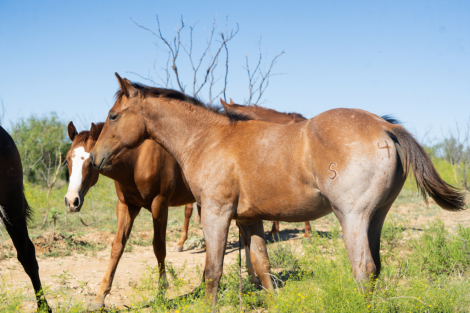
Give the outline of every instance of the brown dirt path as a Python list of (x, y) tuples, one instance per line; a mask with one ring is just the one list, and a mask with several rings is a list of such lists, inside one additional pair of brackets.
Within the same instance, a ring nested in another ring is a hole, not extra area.
[[(53, 307), (65, 306), (70, 297), (77, 301), (87, 303), (93, 299), (98, 289), (108, 264), (113, 234), (97, 232), (83, 236), (80, 240), (100, 242), (105, 243), (107, 247), (103, 250), (88, 255), (75, 253), (69, 256), (59, 257), (47, 257), (41, 256), (41, 247), (38, 247), (39, 257), (40, 275), (44, 285), (47, 286), (46, 294)], [(134, 288), (147, 268), (156, 266), (156, 259), (153, 252), (152, 246), (140, 246), (134, 245), (131, 252), (125, 252), (119, 264), (111, 292), (106, 301), (107, 306), (123, 307), (130, 304)], [(430, 221), (440, 218), (451, 231), (455, 231), (459, 223), (470, 227), (470, 211), (454, 212), (443, 211), (431, 203), (427, 207), (423, 202), (403, 204), (392, 209), (388, 217), (416, 229), (423, 228)], [(11, 257), (0, 261), (0, 274), (6, 284), (13, 289), (21, 288), (29, 301), (22, 306), (22, 310), (28, 312), (34, 309), (33, 291), (28, 277), (15, 257)], [(205, 259), (205, 249), (187, 250), (179, 253), (171, 251), (176, 241), (167, 242), (167, 262), (176, 268), (181, 268), (185, 265), (184, 275), (194, 283), (198, 284), (200, 273), (196, 272), (197, 265), (202, 270)], [(234, 262), (238, 253), (238, 248), (236, 227), (232, 225), (230, 230), (229, 243), (225, 259), (225, 264), (229, 264)], [(285, 239), (291, 240), (302, 236), (302, 224), (294, 224), (280, 223)], [(332, 215), (311, 223), (317, 231), (329, 231), (337, 221)], [(65, 272), (70, 276), (61, 284), (60, 274)], [(270, 228), (270, 223), (266, 223), (265, 228)], [(199, 235), (203, 232), (199, 230), (194, 230)], [(83, 282), (88, 282), (85, 288)]]

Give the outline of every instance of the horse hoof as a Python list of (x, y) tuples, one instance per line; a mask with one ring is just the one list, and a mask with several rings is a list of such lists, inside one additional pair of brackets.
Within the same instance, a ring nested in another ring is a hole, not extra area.
[(97, 302), (93, 302), (88, 305), (87, 310), (91, 312), (99, 311), (103, 308), (105, 307), (104, 303)]
[(176, 246), (174, 249), (175, 252), (182, 252), (183, 251), (183, 247), (179, 246)]

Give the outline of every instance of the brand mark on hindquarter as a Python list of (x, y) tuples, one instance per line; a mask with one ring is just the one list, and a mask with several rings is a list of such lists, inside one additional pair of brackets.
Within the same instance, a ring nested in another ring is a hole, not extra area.
[(389, 146), (387, 141), (385, 141), (385, 146), (381, 146), (379, 145), (381, 144), (377, 143), (378, 148), (381, 149), (387, 149), (388, 153), (388, 157), (390, 158), (390, 149), (391, 147)]
[(337, 165), (338, 164), (334, 162), (329, 165), (329, 170), (334, 173), (333, 174), (332, 176), (328, 176), (332, 179), (335, 179), (336, 178), (338, 173), (337, 172), (336, 170), (332, 169), (333, 165), (335, 168)]

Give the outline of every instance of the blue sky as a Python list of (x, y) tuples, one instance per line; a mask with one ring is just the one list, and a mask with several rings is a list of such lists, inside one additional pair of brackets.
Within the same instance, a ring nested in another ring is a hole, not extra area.
[[(258, 40), (262, 35), (262, 49), (269, 58), (284, 50), (286, 54), (279, 59), (274, 71), (287, 74), (272, 78), (266, 93), (264, 105), (282, 111), (295, 111), (309, 117), (330, 109), (340, 107), (361, 108), (377, 114), (392, 114), (420, 139), (431, 128), (430, 137), (439, 137), (457, 122), (462, 124), (470, 118), (470, 1), (197, 1), (23, 1), (0, 1), (0, 95), (6, 107), (6, 127), (19, 118), (33, 114), (40, 115), (55, 111), (65, 120), (75, 120), (81, 129), (89, 122), (104, 121), (117, 88), (114, 71), (135, 81), (143, 81), (129, 72), (137, 72), (146, 77), (156, 56), (153, 36), (136, 26), (130, 19), (156, 30), (155, 14), (159, 15), (163, 33), (172, 36), (182, 14), (188, 26), (199, 21), (197, 30), (210, 27), (214, 18), (229, 18), (229, 29), (239, 23), (240, 31), (230, 44), (230, 70), (228, 95), (240, 103), (246, 95), (247, 78), (243, 67), (246, 53), (254, 61), (258, 52)], [(198, 37), (194, 48), (202, 49), (205, 38)], [(183, 72), (184, 80), (190, 79), (189, 72)]]

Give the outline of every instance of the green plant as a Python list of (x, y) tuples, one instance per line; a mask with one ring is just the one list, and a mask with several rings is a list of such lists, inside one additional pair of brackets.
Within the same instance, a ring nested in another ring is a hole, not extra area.
[[(43, 117), (31, 116), (28, 118), (19, 120), (12, 125), (10, 133), (16, 144), (22, 160), (24, 173), (29, 182), (45, 184), (45, 174), (47, 177), (51, 168), (47, 168), (49, 164), (56, 164), (61, 155), (62, 161), (70, 147), (70, 142), (66, 133), (66, 124), (58, 118), (57, 114), (51, 113)], [(65, 173), (62, 171), (61, 178), (65, 179)]]
[(271, 266), (275, 268), (280, 268), (285, 270), (290, 271), (298, 269), (298, 260), (296, 256), (297, 254), (292, 244), (285, 242), (281, 241), (278, 236), (278, 239), (274, 238), (274, 242), (269, 244), (268, 247), (269, 258), (271, 263)]
[(74, 277), (70, 274), (69, 274), (68, 270), (64, 270), (63, 272), (55, 275), (52, 275), (50, 276), (56, 278), (59, 284), (64, 285), (68, 284), (70, 279), (71, 279)]
[(54, 207), (49, 211), (49, 217), (52, 221), (53, 219), (54, 229), (54, 233), (56, 229), (57, 220), (64, 214), (59, 211)]

